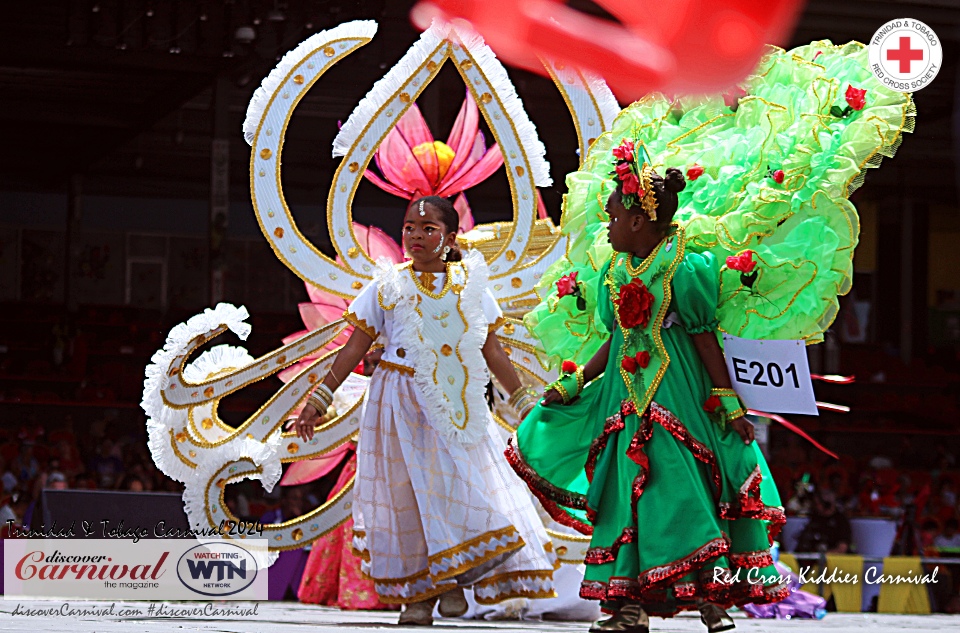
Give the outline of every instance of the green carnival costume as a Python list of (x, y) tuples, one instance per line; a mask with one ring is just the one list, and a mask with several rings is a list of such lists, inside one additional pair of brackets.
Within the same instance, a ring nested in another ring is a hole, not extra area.
[[(819, 42), (789, 51), (774, 49), (735, 93), (675, 102), (655, 95), (627, 107), (591, 148), (582, 170), (568, 176), (562, 230), (571, 239), (567, 255), (549, 270), (538, 289), (544, 301), (525, 318), (526, 326), (538, 336), (550, 361), (586, 362), (608, 338), (611, 344), (606, 371), (566, 406), (537, 407), (525, 420), (507, 451), (509, 460), (555, 519), (593, 536), (581, 596), (606, 601), (622, 598), (642, 601), (650, 615), (670, 615), (695, 606), (698, 597), (722, 605), (778, 601), (788, 594), (772, 566), (769, 545), (785, 519), (765, 461), (755, 444), (747, 447), (725, 422), (741, 413), (733, 397), (710, 398), (713, 386), (693, 344), (692, 334), (723, 331), (746, 338), (819, 340), (836, 315), (837, 296), (849, 291), (859, 223), (848, 195), (863, 182), (863, 170), (894, 154), (904, 131), (912, 131), (914, 111), (909, 95), (889, 91), (872, 77), (863, 45)], [(606, 198), (615, 189), (613, 149), (625, 138), (644, 148), (659, 174), (674, 166), (688, 174), (671, 234), (644, 260), (613, 252), (607, 240)], [(575, 372), (564, 381), (565, 392), (580, 390)]]

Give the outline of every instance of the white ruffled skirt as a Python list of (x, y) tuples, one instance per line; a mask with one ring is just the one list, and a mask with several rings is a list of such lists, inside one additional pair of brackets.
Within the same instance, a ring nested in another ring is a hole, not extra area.
[(505, 444), (490, 415), (485, 439), (473, 445), (464, 445), (438, 432), (424, 416), (422, 403), (412, 375), (381, 363), (371, 380), (358, 440), (358, 468), (354, 492), (354, 550), (363, 561), (361, 570), (373, 580), (382, 602), (403, 603), (423, 601), (457, 586), (473, 586), (477, 603), (490, 604), (517, 597), (554, 598), (553, 574), (558, 564), (548, 537), (522, 481), (516, 477), (503, 455)]

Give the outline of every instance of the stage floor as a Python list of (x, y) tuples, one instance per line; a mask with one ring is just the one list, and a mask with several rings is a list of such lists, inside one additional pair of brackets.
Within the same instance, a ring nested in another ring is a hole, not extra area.
[[(0, 604), (0, 631), (43, 633), (129, 633), (233, 632), (238, 633), (326, 633), (383, 629), (424, 632), (425, 628), (396, 626), (397, 612), (347, 612), (289, 602), (255, 603), (237, 602), (213, 603), (214, 607), (241, 611), (256, 608), (256, 614), (221, 616), (203, 616), (176, 614), (156, 616), (160, 604), (166, 610), (204, 608), (206, 603), (156, 603), (134, 602), (113, 603), (114, 616), (17, 615), (15, 611), (60, 609), (65, 602), (2, 600)], [(801, 620), (784, 621), (747, 619), (743, 614), (734, 613), (738, 632), (763, 632), (818, 633), (824, 631), (835, 633), (870, 630), (879, 633), (890, 631), (960, 631), (960, 616), (938, 615), (922, 616), (867, 614), (829, 614), (821, 621)], [(438, 619), (433, 628), (453, 633), (506, 633), (518, 631), (585, 632), (590, 624), (578, 622), (490, 621)], [(688, 613), (669, 620), (654, 618), (651, 623), (651, 632), (706, 632), (697, 615)], [(110, 609), (110, 602), (70, 601), (69, 609)], [(121, 608), (140, 615), (118, 615)]]

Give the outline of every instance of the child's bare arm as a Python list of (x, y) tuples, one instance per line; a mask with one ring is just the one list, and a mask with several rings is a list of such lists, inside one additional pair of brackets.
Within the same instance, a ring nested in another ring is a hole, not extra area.
[[(714, 332), (705, 332), (692, 335), (694, 344), (714, 386), (718, 388), (733, 388), (730, 380), (722, 350)], [(754, 430), (752, 425), (742, 416), (730, 421), (731, 426), (748, 445), (754, 440)]]
[[(356, 327), (347, 342), (338, 354), (329, 371), (321, 383), (334, 392), (342, 382), (364, 357), (374, 341), (371, 337)], [(304, 407), (294, 426), (298, 436), (305, 441), (312, 440), (316, 425), (320, 422), (320, 418), (325, 412), (318, 410), (309, 400)]]
[(509, 358), (500, 344), (499, 340), (492, 331), (488, 336), (482, 349), (483, 356), (490, 370), (504, 388), (509, 393), (513, 393), (522, 386), (522, 384)]

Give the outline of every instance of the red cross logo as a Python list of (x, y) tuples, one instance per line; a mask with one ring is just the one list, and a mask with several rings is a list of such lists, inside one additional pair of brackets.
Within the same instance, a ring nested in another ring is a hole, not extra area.
[(901, 36), (899, 39), (899, 48), (895, 49), (888, 49), (886, 58), (890, 61), (899, 61), (899, 73), (909, 75), (912, 61), (922, 61), (924, 57), (923, 49), (912, 49), (910, 46), (911, 36)]

